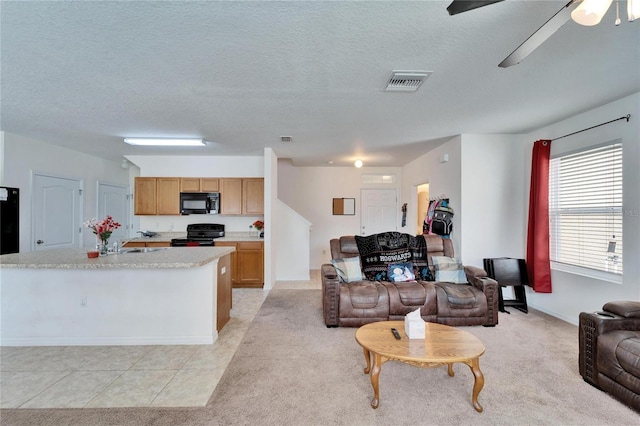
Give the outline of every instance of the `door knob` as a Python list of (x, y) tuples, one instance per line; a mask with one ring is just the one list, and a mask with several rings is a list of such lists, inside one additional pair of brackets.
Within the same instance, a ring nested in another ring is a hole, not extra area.
[(44, 241), (42, 240), (37, 240), (37, 242), (35, 243), (39, 244), (39, 245), (44, 243)]

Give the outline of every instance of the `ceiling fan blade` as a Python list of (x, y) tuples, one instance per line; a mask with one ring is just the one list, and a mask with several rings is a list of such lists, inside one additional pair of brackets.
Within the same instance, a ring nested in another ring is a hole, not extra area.
[(483, 1), (481, 0), (477, 1), (473, 0), (454, 0), (447, 8), (447, 10), (451, 16), (464, 12), (495, 3), (503, 1), (504, 0), (487, 0)]
[(506, 58), (497, 66), (505, 68), (518, 64), (552, 35), (567, 22), (570, 20), (572, 10), (579, 4), (581, 0), (571, 0), (526, 40), (519, 46)]

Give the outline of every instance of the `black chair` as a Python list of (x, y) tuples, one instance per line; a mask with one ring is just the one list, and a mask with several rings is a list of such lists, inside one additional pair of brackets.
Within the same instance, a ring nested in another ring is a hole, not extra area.
[[(526, 297), (525, 285), (529, 285), (525, 259), (503, 258), (484, 258), (484, 268), (489, 276), (497, 281), (500, 287), (499, 296), (499, 312), (511, 313), (504, 308), (506, 307), (513, 307), (527, 314), (528, 312)], [(503, 300), (502, 288), (508, 286), (513, 286), (515, 299)]]

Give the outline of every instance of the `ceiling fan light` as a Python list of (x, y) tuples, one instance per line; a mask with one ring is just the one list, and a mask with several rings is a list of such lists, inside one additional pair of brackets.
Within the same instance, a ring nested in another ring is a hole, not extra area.
[(598, 24), (606, 13), (612, 2), (612, 0), (583, 0), (578, 7), (571, 12), (572, 20), (579, 24), (586, 26), (593, 26)]
[(636, 19), (640, 18), (640, 0), (627, 0), (627, 7), (628, 19), (631, 23), (632, 22)]

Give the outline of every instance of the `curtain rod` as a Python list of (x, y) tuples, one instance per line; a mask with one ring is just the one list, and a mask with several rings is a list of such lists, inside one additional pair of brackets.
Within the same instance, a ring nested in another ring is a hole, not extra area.
[(628, 123), (631, 115), (627, 114), (626, 116), (620, 117), (616, 119), (611, 120), (607, 122), (596, 125), (565, 135), (552, 139), (552, 141), (554, 141), (560, 139), (580, 133), (589, 130), (605, 125), (612, 123), (617, 121), (626, 119)]

